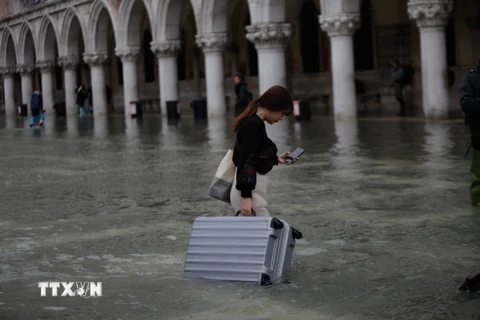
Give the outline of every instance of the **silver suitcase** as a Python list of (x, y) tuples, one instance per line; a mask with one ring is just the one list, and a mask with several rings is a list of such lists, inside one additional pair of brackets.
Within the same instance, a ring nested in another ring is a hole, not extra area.
[(299, 231), (291, 227), (283, 220), (271, 217), (199, 217), (194, 221), (188, 247), (184, 269), (184, 276), (221, 280), (243, 281), (254, 282), (265, 285), (284, 281), (291, 267), (293, 252), (295, 244), (295, 239), (299, 239), (303, 236)]

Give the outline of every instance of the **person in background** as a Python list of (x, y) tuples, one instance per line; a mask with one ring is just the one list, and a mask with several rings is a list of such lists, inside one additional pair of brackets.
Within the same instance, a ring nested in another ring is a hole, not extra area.
[(30, 123), (30, 127), (32, 127), (35, 125), (37, 116), (39, 116), (39, 126), (43, 126), (44, 124), (44, 116), (43, 103), (41, 93), (42, 92), (38, 89), (32, 93), (30, 104), (31, 111), (32, 115)]
[(470, 70), (462, 79), (460, 87), (460, 102), (461, 108), (465, 115), (465, 123), (469, 126), (471, 138), (470, 141), (471, 141), (470, 145), (473, 150), (470, 170), (473, 177), (470, 187), (470, 198), (473, 206), (480, 206), (480, 51), (477, 54), (477, 64), (474, 69)]
[(403, 92), (405, 85), (403, 81), (404, 77), (404, 70), (401, 66), (399, 60), (395, 59), (391, 62), (392, 74), (392, 78), (395, 97), (398, 102), (399, 102), (400, 106), (400, 113), (397, 114), (397, 116), (402, 116), (402, 117), (406, 116), (406, 112), (405, 101), (404, 97)]
[(93, 103), (92, 88), (90, 85), (87, 90), (88, 101), (89, 109), (90, 114), (93, 114)]
[(235, 115), (236, 117), (240, 115), (246, 108), (253, 97), (251, 97), (247, 88), (247, 85), (244, 78), (240, 73), (236, 73), (234, 77), (235, 89), (236, 98), (235, 103)]
[(257, 216), (269, 216), (267, 200), (267, 179), (266, 174), (272, 170), (274, 166), (280, 163), (288, 165), (284, 160), (291, 152), (285, 152), (277, 156), (277, 148), (274, 142), (267, 137), (265, 122), (272, 125), (282, 120), (283, 116), (291, 114), (293, 110), (293, 103), (290, 95), (286, 89), (280, 86), (273, 86), (263, 93), (259, 98), (252, 100), (246, 109), (233, 122), (233, 130), (236, 135), (236, 141), (233, 153), (233, 161), (237, 169), (230, 195), (230, 201), (235, 212), (240, 211), (243, 216), (251, 216), (254, 209)]
[(79, 108), (79, 113), (80, 117), (85, 117), (85, 111), (84, 107), (85, 101), (87, 98), (87, 93), (85, 88), (83, 84), (80, 84), (80, 85), (76, 90), (77, 95), (76, 102)]

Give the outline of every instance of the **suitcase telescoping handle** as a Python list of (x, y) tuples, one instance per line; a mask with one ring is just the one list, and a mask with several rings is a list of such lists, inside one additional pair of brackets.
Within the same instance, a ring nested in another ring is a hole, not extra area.
[[(236, 216), (239, 216), (241, 214), (241, 210), (239, 210), (236, 212)], [(256, 216), (256, 214), (255, 210), (252, 210), (252, 216)]]

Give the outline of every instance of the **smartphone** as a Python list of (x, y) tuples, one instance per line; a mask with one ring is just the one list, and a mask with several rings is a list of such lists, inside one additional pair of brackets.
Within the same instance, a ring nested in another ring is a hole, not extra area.
[(285, 158), (285, 162), (287, 163), (291, 163), (292, 162), (297, 158), (301, 156), (304, 152), (305, 150), (301, 148), (296, 148), (289, 156)]

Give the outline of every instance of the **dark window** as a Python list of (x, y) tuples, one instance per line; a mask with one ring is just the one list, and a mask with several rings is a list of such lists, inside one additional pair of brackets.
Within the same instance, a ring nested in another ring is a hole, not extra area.
[(63, 90), (63, 68), (57, 65), (55, 67), (55, 81), (56, 89), (59, 90)]
[(147, 83), (155, 82), (155, 56), (153, 52), (152, 52), (150, 48), (150, 44), (152, 41), (152, 36), (149, 30), (145, 30), (143, 40), (144, 65), (145, 81)]
[(318, 17), (319, 13), (313, 0), (305, 0), (302, 6), (300, 16), (300, 29), (301, 51), (303, 73), (315, 73), (320, 71), (319, 35), (319, 28)]
[[(247, 54), (249, 73), (250, 76), (258, 76), (258, 58), (257, 51), (254, 44), (246, 39), (247, 45)], [(250, 15), (247, 5), (245, 16), (244, 27), (251, 24)]]
[(117, 58), (117, 69), (118, 83), (119, 85), (123, 85), (123, 65), (121, 60), (118, 56)]
[(374, 70), (374, 60), (373, 37), (372, 30), (373, 32), (372, 19), (372, 6), (370, 0), (362, 0), (361, 7), (361, 26), (356, 32), (354, 36), (354, 54), (355, 70)]
[(448, 23), (446, 27), (446, 42), (447, 58), (447, 62), (448, 66), (456, 66), (457, 63), (456, 58), (456, 52), (455, 35), (454, 22), (453, 18), (451, 18)]
[(181, 31), (181, 38), (182, 46), (179, 53), (177, 57), (177, 62), (178, 78), (179, 82), (187, 79), (186, 60), (186, 56), (185, 43), (186, 43), (185, 38), (185, 31), (183, 28)]
[(76, 74), (76, 86), (80, 86), (78, 85), (82, 84), (81, 72), (81, 68), (77, 66), (75, 70)]

